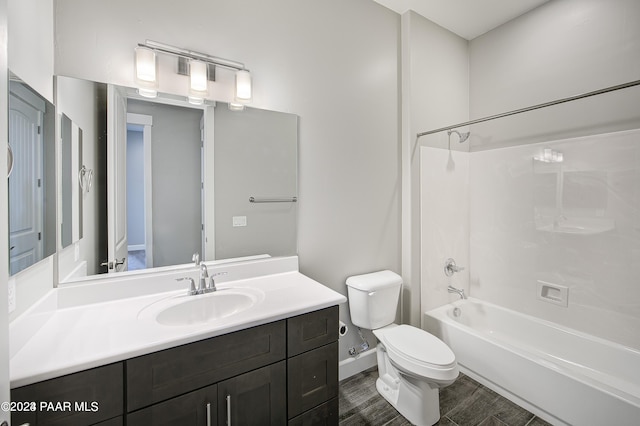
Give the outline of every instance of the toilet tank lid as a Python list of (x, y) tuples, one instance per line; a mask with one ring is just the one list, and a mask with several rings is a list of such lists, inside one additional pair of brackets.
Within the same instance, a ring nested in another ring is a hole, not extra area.
[(399, 275), (389, 270), (375, 272), (361, 275), (352, 276), (346, 279), (346, 285), (352, 288), (364, 291), (374, 291), (385, 288), (399, 286), (402, 284), (402, 277)]

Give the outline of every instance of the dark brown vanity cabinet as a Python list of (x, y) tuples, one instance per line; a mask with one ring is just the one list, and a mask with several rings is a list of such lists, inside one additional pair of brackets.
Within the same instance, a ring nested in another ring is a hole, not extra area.
[(328, 308), (288, 319), (288, 349), (287, 372), (288, 394), (288, 415), (290, 425), (338, 425), (338, 336), (339, 320), (338, 306)]
[[(13, 424), (48, 425), (100, 425), (104, 426), (195, 425), (199, 426), (228, 425), (338, 425), (337, 389), (338, 385), (337, 341), (338, 337), (338, 306), (156, 352), (113, 364), (53, 379), (12, 390), (12, 401), (81, 402), (68, 412), (32, 412), (12, 413)], [(90, 408), (93, 401), (97, 401), (99, 409), (95, 411), (76, 411), (86, 405)]]

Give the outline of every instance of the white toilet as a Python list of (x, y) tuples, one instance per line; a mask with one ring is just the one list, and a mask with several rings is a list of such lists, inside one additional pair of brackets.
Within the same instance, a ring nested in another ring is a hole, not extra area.
[(399, 412), (413, 424), (421, 426), (432, 425), (440, 420), (439, 399), (439, 388), (453, 383), (458, 376), (458, 368), (454, 353), (444, 342), (427, 332), (412, 326), (394, 324), (402, 282), (402, 278), (393, 272), (386, 270), (378, 272), (349, 277), (346, 282), (352, 323), (358, 327), (371, 330), (379, 341), (376, 349), (379, 375), (376, 384), (378, 392)]

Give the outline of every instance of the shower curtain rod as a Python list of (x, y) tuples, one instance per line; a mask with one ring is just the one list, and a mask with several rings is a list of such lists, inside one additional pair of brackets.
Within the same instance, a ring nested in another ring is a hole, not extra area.
[(417, 134), (417, 138), (428, 135), (465, 126), (470, 125), (518, 114), (555, 105), (581, 99), (610, 92), (619, 90), (635, 86), (640, 85), (640, 80), (635, 80), (635, 81), (613, 86), (598, 90), (557, 100), (519, 109), (504, 113), (494, 115), (458, 124), (424, 132)]

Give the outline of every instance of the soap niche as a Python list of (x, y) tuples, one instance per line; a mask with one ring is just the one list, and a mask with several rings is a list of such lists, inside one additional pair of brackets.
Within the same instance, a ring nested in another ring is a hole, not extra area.
[(539, 280), (537, 284), (537, 298), (540, 300), (558, 305), (564, 307), (568, 307), (568, 294), (569, 290), (568, 287)]

